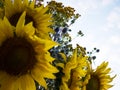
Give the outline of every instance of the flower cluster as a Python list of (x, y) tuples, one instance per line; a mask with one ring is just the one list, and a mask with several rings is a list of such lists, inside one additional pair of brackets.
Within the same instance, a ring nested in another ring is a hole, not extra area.
[[(52, 0), (52, 1), (48, 2), (46, 6), (42, 5), (43, 0), (1, 0), (0, 3), (0, 60), (0, 90), (106, 90), (111, 87), (110, 83), (116, 76), (111, 77), (109, 74), (112, 68), (107, 68), (109, 62), (104, 62), (94, 70), (92, 67), (92, 63), (91, 59), (93, 56), (87, 54), (85, 48), (77, 44), (75, 49), (72, 47), (70, 34), (68, 33), (72, 30), (68, 27), (81, 15), (75, 13), (74, 8), (69, 7), (65, 7), (63, 4)], [(77, 33), (83, 36), (83, 33), (80, 31)], [(100, 51), (97, 49), (93, 49), (97, 52)]]

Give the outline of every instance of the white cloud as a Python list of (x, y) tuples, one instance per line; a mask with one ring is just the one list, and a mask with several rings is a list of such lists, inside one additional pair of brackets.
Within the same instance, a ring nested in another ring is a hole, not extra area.
[(102, 0), (102, 4), (105, 5), (111, 4), (110, 3), (114, 0)]
[(120, 22), (120, 9), (119, 11), (120, 7), (116, 7), (112, 10), (114, 11), (111, 11), (107, 18), (108, 22), (112, 23), (116, 23)]
[(109, 5), (116, 1), (117, 0), (102, 0), (102, 5), (105, 6)]
[(115, 30), (120, 29), (120, 7), (114, 7), (110, 13), (108, 15), (106, 19), (106, 25), (105, 23), (104, 30), (107, 31), (113, 30), (117, 29)]
[(113, 44), (118, 45), (119, 44), (120, 46), (120, 36), (111, 36), (110, 38), (110, 42)]
[(112, 11), (107, 18), (107, 21), (110, 23), (116, 23), (120, 21), (120, 14), (116, 11)]
[(78, 0), (77, 2), (79, 7), (77, 8), (82, 9), (80, 8), (85, 9), (96, 9), (97, 7), (98, 2), (95, 0), (93, 0), (91, 3), (91, 0)]

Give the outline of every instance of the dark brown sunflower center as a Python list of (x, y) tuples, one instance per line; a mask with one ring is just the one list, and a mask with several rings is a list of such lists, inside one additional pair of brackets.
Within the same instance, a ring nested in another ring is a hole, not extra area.
[(26, 40), (24, 38), (20, 38), (16, 37), (17, 38), (12, 38), (8, 39), (4, 42), (3, 43), (1, 47), (0, 48), (0, 69), (7, 72), (8, 73), (14, 75), (24, 74), (28, 72), (28, 71), (32, 69), (36, 62), (35, 53), (33, 46)]
[(88, 83), (86, 87), (86, 90), (100, 90), (100, 82), (98, 77), (96, 76), (91, 76), (91, 78)]
[[(17, 23), (21, 15), (21, 13), (17, 13), (13, 15), (12, 15), (9, 20), (12, 25), (15, 26), (16, 26)], [(34, 28), (35, 27), (35, 23), (33, 18), (30, 16), (26, 14), (25, 19), (25, 24), (27, 24), (32, 21), (33, 23)]]

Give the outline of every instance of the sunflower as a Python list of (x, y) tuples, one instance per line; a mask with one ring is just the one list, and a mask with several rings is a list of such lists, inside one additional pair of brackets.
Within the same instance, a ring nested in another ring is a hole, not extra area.
[(74, 53), (73, 54), (73, 55), (67, 63), (63, 69), (64, 76), (62, 78), (62, 83), (60, 87), (60, 90), (80, 90), (81, 82), (80, 84), (80, 80), (83, 79), (81, 78), (85, 76), (87, 71), (86, 72), (87, 62), (87, 58), (89, 57), (85, 56), (81, 56), (83, 55), (81, 53), (78, 57), (77, 52), (77, 48)]
[[(16, 26), (16, 28), (11, 25), (6, 17), (3, 18), (3, 20), (0, 20), (0, 90), (36, 90), (34, 79), (36, 81), (42, 86), (46, 88), (47, 88), (46, 81), (45, 83), (45, 78), (55, 79), (55, 75), (54, 77), (53, 73), (59, 72), (58, 71), (55, 67), (51, 65), (51, 63), (54, 59), (51, 57), (49, 51), (48, 53), (48, 49), (49, 49), (55, 45), (56, 45), (56, 43), (49, 40), (45, 40), (38, 37), (33, 33), (35, 33), (35, 29), (32, 24), (32, 22), (25, 25), (25, 20), (26, 12), (22, 12), (24, 13), (20, 16), (20, 18)], [(49, 43), (49, 47), (48, 45)]]
[(110, 84), (110, 82), (112, 82), (116, 75), (113, 77), (112, 78), (109, 74), (111, 70), (111, 68), (107, 68), (108, 64), (108, 62), (104, 62), (99, 66), (98, 66), (96, 70), (92, 70), (91, 68), (90, 72), (86, 75), (85, 80), (83, 83), (83, 89), (81, 90), (107, 90), (113, 86), (113, 85)]
[(4, 11), (1, 7), (0, 9), (0, 17), (1, 19), (4, 15), (3, 11), (4, 13)]
[(46, 13), (48, 9), (47, 5), (45, 8), (43, 5), (42, 5), (38, 7), (35, 6), (35, 2), (34, 1), (36, 0), (31, 1), (31, 2), (28, 0), (12, 0), (14, 1), (9, 0), (5, 0), (5, 15), (8, 19), (10, 23), (14, 26), (16, 26), (18, 20), (21, 15), (25, 10), (26, 12), (25, 20), (25, 24), (26, 24), (32, 21), (33, 22), (33, 26), (36, 28), (35, 32), (39, 37), (44, 38), (49, 38), (49, 37), (48, 33), (53, 31), (52, 30), (52, 29), (47, 26), (50, 26), (52, 24), (51, 19), (52, 21), (51, 16), (51, 14), (46, 14)]

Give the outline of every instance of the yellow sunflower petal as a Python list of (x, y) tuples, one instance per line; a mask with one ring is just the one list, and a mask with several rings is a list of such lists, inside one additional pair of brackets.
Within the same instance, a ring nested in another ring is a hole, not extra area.
[(100, 70), (96, 70), (95, 74), (104, 74), (105, 73), (106, 74), (110, 72), (111, 70), (111, 68), (106, 69), (106, 71), (104, 68)]
[(82, 68), (80, 69), (75, 69), (76, 73), (77, 71), (81, 77), (85, 77), (85, 76), (87, 72), (86, 70), (82, 70)]
[(30, 6), (31, 9), (33, 9), (35, 5), (35, 1), (33, 0), (33, 2), (31, 2), (29, 6)]
[[(51, 73), (54, 72), (48, 69), (46, 71), (46, 67), (44, 66), (36, 66), (37, 69), (38, 67), (38, 73), (39, 71), (44, 78), (55, 79), (56, 77)], [(47, 68), (49, 68), (48, 66)], [(55, 71), (55, 70), (54, 69), (54, 71)]]
[(65, 54), (63, 53), (58, 53), (61, 55), (65, 62), (66, 62), (67, 59)]
[(44, 7), (44, 5), (41, 5), (40, 8), (36, 8), (36, 9), (38, 12), (41, 11), (39, 14), (43, 15), (48, 9), (48, 7)]
[[(39, 68), (48, 72), (55, 73), (59, 72), (58, 71), (57, 68), (51, 65), (51, 64), (44, 61), (45, 62), (40, 62), (36, 65), (39, 67), (41, 67)], [(39, 63), (40, 63), (40, 64), (39, 65)]]
[(24, 27), (25, 19), (26, 12), (23, 12), (23, 13), (20, 17), (17, 23), (16, 28), (16, 34), (19, 38), (20, 36), (23, 37), (23, 35), (24, 31), (22, 31), (23, 29), (22, 28)]
[(13, 6), (11, 0), (5, 0), (5, 13), (6, 17), (8, 17), (12, 15), (13, 15), (14, 11), (13, 13)]
[(7, 36), (5, 37), (13, 37), (13, 28), (6, 17), (5, 16), (2, 22), (0, 19), (0, 28), (2, 32)]
[(62, 63), (57, 63), (56, 66), (63, 68), (64, 68), (65, 65)]
[(86, 90), (86, 86), (84, 86), (83, 85), (82, 90)]
[(79, 87), (74, 85), (73, 88), (71, 85), (70, 90), (80, 90), (80, 88)]
[(40, 69), (36, 68), (32, 70), (31, 74), (34, 79), (35, 80), (42, 86), (46, 88), (47, 88), (47, 86), (46, 82), (44, 78), (41, 74), (40, 72), (39, 74), (39, 70)]
[(104, 62), (99, 66), (97, 67), (96, 71), (101, 69), (105, 69), (108, 65), (108, 62)]
[(14, 84), (14, 86), (13, 90), (23, 90), (21, 86), (21, 81), (18, 79), (17, 78), (14, 82), (13, 86)]
[[(18, 82), (20, 82), (20, 86), (22, 90), (36, 90), (35, 83), (31, 76), (27, 74), (28, 75), (24, 75), (19, 78)], [(23, 82), (24, 82), (24, 83), (23, 84)]]
[(15, 6), (17, 10), (20, 11), (21, 11), (22, 1), (20, 0), (14, 0), (14, 8)]
[(35, 28), (33, 27), (33, 23), (31, 23), (33, 22), (29, 23), (26, 25), (25, 25), (23, 29), (26, 34), (30, 36), (34, 35), (35, 31)]
[(101, 84), (103, 84), (103, 85), (110, 82), (112, 80), (109, 78), (105, 78), (100, 80)]
[(112, 85), (104, 85), (103, 89), (107, 90), (112, 87), (114, 86)]
[[(0, 72), (0, 90), (13, 90), (14, 86), (13, 87), (14, 79), (14, 78), (10, 76), (6, 73), (4, 72)], [(7, 85), (7, 86), (6, 87), (6, 85)]]
[(60, 90), (70, 90), (65, 82), (62, 82), (62, 85), (60, 86)]
[(44, 44), (45, 48), (45, 50), (48, 50), (54, 46), (58, 45), (59, 44), (55, 42), (50, 40), (44, 39), (39, 38), (40, 42)]
[(6, 40), (8, 38), (13, 37), (13, 29), (6, 17), (5, 16), (3, 20), (0, 19), (0, 45), (2, 45), (2, 42)]
[(64, 78), (67, 82), (69, 80), (71, 71), (74, 67), (75, 69), (77, 65), (76, 57), (77, 59), (77, 54), (76, 56), (77, 52), (75, 49), (75, 52), (68, 63), (66, 65), (64, 69), (63, 68), (63, 73), (65, 73), (65, 78)]
[[(24, 6), (28, 6), (29, 2), (29, 0), (24, 0), (23, 3)], [(22, 0), (20, 0), (20, 1), (21, 1)]]
[(49, 57), (49, 62), (51, 63), (56, 59), (52, 57), (51, 58), (50, 52), (47, 51), (45, 54), (45, 60), (48, 60)]

